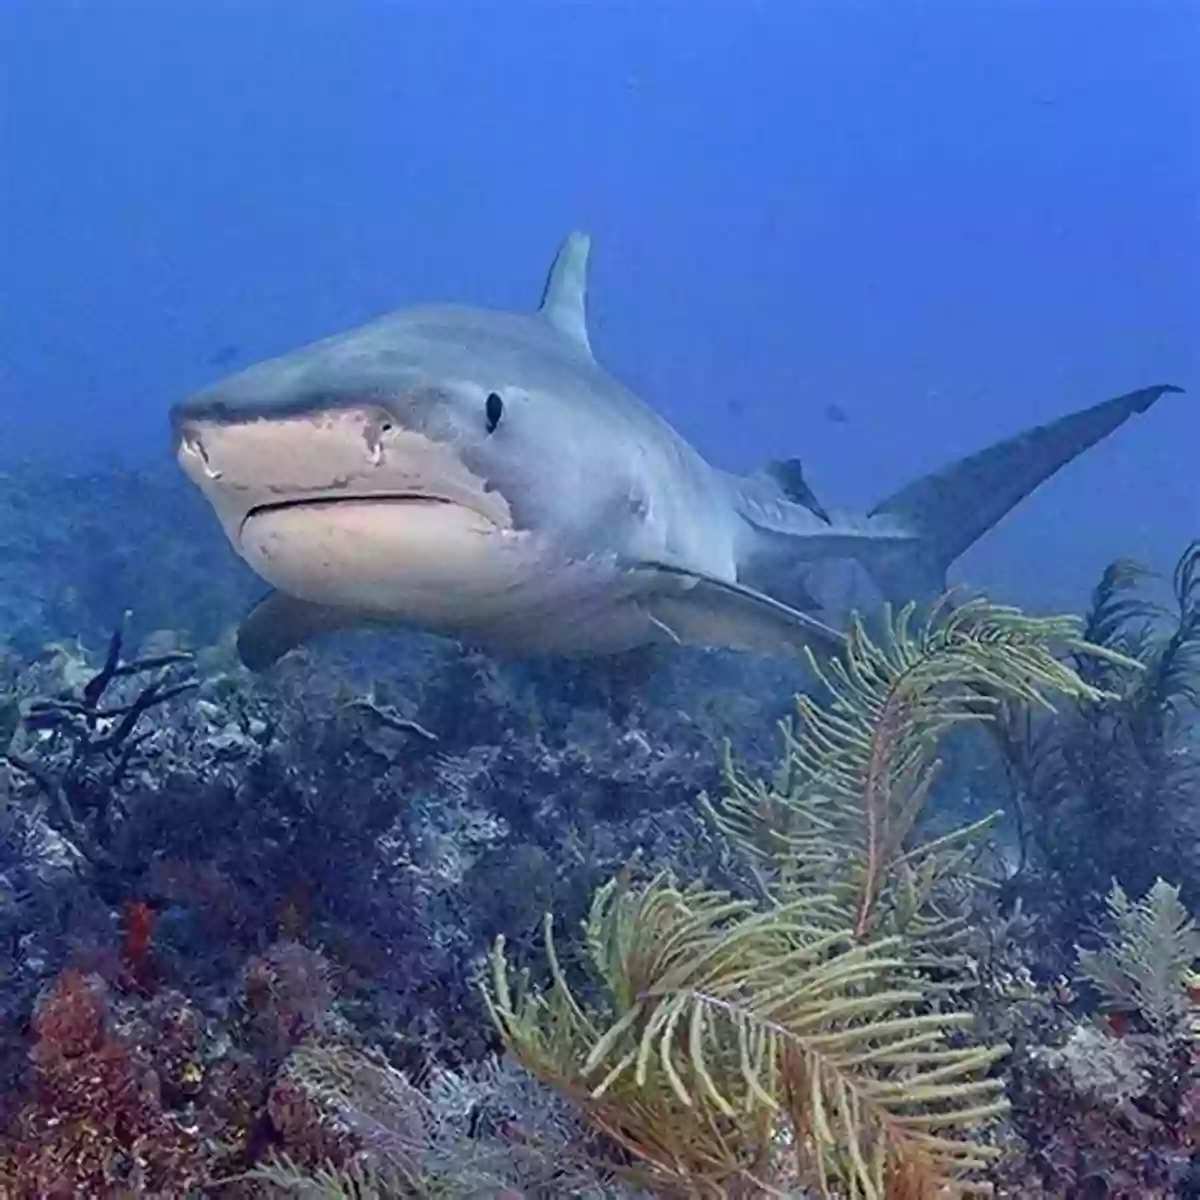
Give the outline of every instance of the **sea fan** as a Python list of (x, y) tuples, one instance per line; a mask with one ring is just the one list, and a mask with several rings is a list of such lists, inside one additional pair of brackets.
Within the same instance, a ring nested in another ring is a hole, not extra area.
[[(956, 1182), (960, 1193), (972, 1190), (965, 1179), (991, 1160), (993, 1149), (962, 1136), (1004, 1109), (1003, 1083), (987, 1072), (1007, 1047), (948, 1046), (944, 1034), (970, 1023), (965, 1013), (920, 1013), (921, 990), (891, 988), (887, 977), (903, 963), (896, 938), (862, 943), (844, 923), (833, 897), (811, 896), (765, 912), (723, 893), (679, 886), (663, 874), (639, 889), (614, 881), (598, 892), (586, 927), (593, 967), (605, 983), (610, 1006), (597, 1012), (585, 1009), (556, 965), (552, 987), (545, 993), (509, 980), (501, 941), (494, 952), (489, 1007), (511, 1050), (540, 1078), (575, 1099), (590, 1120), (644, 1164), (630, 1172), (634, 1181), (663, 1195), (739, 1196), (778, 1186), (817, 1183), (829, 1196), (835, 1178), (849, 1197), (932, 1196), (939, 1185)], [(547, 950), (556, 962), (547, 921)], [(912, 1190), (894, 1191), (900, 1179)]]
[(1106, 899), (1111, 926), (1100, 949), (1078, 949), (1079, 973), (1097, 988), (1108, 1008), (1139, 1015), (1155, 1033), (1171, 1036), (1187, 1029), (1192, 1007), (1188, 989), (1194, 967), (1200, 956), (1200, 930), (1179, 898), (1179, 890), (1160, 878), (1143, 898), (1133, 902), (1116, 883)]
[[(829, 891), (845, 905), (857, 935), (903, 932), (917, 937), (944, 928), (944, 914), (931, 915), (928, 908), (941, 883), (960, 874), (973, 841), (992, 817), (928, 841), (913, 840), (914, 829), (940, 765), (935, 755), (940, 737), (965, 723), (990, 721), (1004, 702), (1050, 710), (1052, 694), (1097, 701), (1102, 694), (1055, 654), (1064, 649), (1097, 655), (1073, 618), (1036, 618), (977, 599), (954, 609), (943, 603), (918, 625), (911, 605), (887, 622), (886, 635), (876, 642), (857, 619), (850, 628), (847, 654), (824, 669), (813, 663), (830, 697), (823, 705), (800, 696), (797, 723), (782, 726), (785, 754), (772, 784), (748, 778), (726, 760), (726, 796), (705, 806), (718, 828), (748, 855), (772, 896), (784, 898), (813, 891)], [(1106, 662), (1117, 656), (1100, 651)]]
[(599, 1007), (582, 1003), (559, 966), (547, 917), (545, 934), (553, 981), (546, 991), (510, 979), (502, 940), (494, 950), (487, 1003), (507, 1045), (530, 1070), (577, 1102), (588, 1118), (637, 1159), (636, 1180), (665, 1196), (736, 1196), (814, 1185), (826, 1196), (893, 1200), (988, 1191), (977, 1175), (995, 1153), (975, 1133), (1004, 1108), (1003, 1086), (988, 1070), (1008, 1048), (972, 1046), (959, 1034), (971, 1015), (934, 1007), (927, 970), (950, 923), (930, 907), (938, 886), (950, 883), (974, 827), (922, 844), (911, 837), (936, 769), (936, 741), (952, 727), (991, 716), (1004, 698), (1048, 707), (1052, 692), (1098, 698), (1100, 693), (1054, 654), (1062, 646), (1084, 651), (1077, 623), (1067, 619), (1037, 619), (978, 600), (955, 609), (942, 604), (916, 630), (911, 606), (889, 621), (884, 639), (876, 641), (855, 621), (844, 657), (818, 672), (831, 696), (825, 705), (801, 698), (798, 729), (785, 728), (785, 759), (772, 786), (746, 780), (728, 763), (729, 794), (707, 812), (755, 864), (764, 895), (756, 902), (658, 877), (643, 887), (618, 877), (597, 894), (585, 929), (588, 954), (605, 996)]
[(1007, 707), (993, 726), (1008, 779), (1020, 855), (1012, 890), (1046, 912), (1057, 910), (1055, 942), (1068, 945), (1080, 936), (1115, 877), (1134, 894), (1145, 893), (1159, 874), (1179, 882), (1186, 903), (1196, 903), (1194, 800), (1200, 783), (1200, 760), (1191, 730), (1200, 710), (1200, 545), (1197, 541), (1180, 556), (1172, 579), (1173, 605), (1168, 610), (1148, 602), (1136, 591), (1147, 573), (1123, 561), (1110, 565), (1097, 586), (1082, 630), (1085, 638), (1103, 645), (1110, 657), (1074, 656), (1073, 664), (1090, 685), (1104, 691), (1099, 700), (1081, 696), (1059, 714), (1039, 714), (1024, 706)]

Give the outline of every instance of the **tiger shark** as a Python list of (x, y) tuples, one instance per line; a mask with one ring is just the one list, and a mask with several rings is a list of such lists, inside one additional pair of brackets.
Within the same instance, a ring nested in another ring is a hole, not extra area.
[(237, 372), (181, 401), (171, 412), (175, 457), (211, 505), (235, 551), (274, 589), (247, 615), (238, 632), (239, 656), (252, 671), (264, 669), (290, 650), (328, 631), (381, 624), (415, 626), (507, 655), (613, 655), (655, 646), (692, 644), (772, 654), (837, 648), (841, 639), (804, 585), (804, 566), (830, 559), (857, 560), (889, 600), (930, 599), (945, 589), (949, 565), (1026, 496), (1072, 459), (1176, 388), (1166, 384), (1131, 392), (1003, 441), (899, 490), (866, 513), (825, 509), (810, 490), (798, 459), (779, 460), (748, 476), (722, 471), (594, 359), (585, 317), (588, 236), (573, 232), (555, 257), (537, 311), (511, 312), (442, 304), (408, 308)]

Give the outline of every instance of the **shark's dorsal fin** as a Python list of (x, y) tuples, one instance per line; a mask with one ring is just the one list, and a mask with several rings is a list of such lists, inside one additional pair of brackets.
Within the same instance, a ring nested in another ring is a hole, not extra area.
[(592, 355), (586, 324), (587, 263), (591, 238), (580, 232), (572, 232), (564, 240), (552, 264), (542, 296), (540, 311), (553, 327), (570, 339), (591, 359)]
[(807, 508), (827, 524), (832, 523), (828, 513), (816, 498), (804, 477), (801, 460), (797, 458), (783, 460), (773, 460), (764, 465), (758, 474), (779, 488), (786, 499)]

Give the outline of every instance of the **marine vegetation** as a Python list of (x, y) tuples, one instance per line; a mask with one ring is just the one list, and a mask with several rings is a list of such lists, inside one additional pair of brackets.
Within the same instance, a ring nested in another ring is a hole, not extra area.
[(1100, 1005), (1093, 1016), (1073, 1026), (1060, 1045), (1032, 1048), (1012, 1065), (1010, 1089), (1038, 1182), (1050, 1195), (1092, 1194), (1142, 1196), (1195, 1195), (1195, 1178), (1180, 1178), (1173, 1165), (1195, 1155), (1200, 1144), (1200, 980), (1200, 931), (1180, 900), (1179, 889), (1159, 879), (1143, 897), (1132, 901), (1118, 884), (1111, 888), (1098, 947), (1079, 949), (1074, 974), (1078, 983), (1097, 993)]
[(1160, 875), (1179, 884), (1188, 907), (1200, 905), (1200, 816), (1194, 802), (1200, 782), (1200, 751), (1194, 733), (1200, 706), (1200, 544), (1188, 546), (1175, 568), (1166, 605), (1149, 595), (1147, 572), (1128, 560), (1116, 561), (1103, 572), (1084, 620), (1083, 637), (1115, 652), (1115, 656), (1076, 657), (1073, 665), (1095, 690), (1050, 715), (1026, 706), (1008, 706), (994, 725), (1008, 782), (1004, 803), (1014, 817), (1017, 856), (1008, 891), (1038, 913), (1047, 944), (1068, 947), (1085, 932), (1116, 878), (1132, 894), (1145, 894)]
[[(0, 654), (0, 1192), (7, 1197), (434, 1197), (861, 1196), (1181, 1197), (1196, 1194), (1196, 1046), (1195, 661), (1195, 547), (1172, 579), (1172, 607), (1151, 607), (1153, 577), (1115, 566), (1082, 621), (1033, 617), (978, 600), (851, 626), (845, 652), (798, 673), (695, 654), (617, 705), (589, 673), (515, 667), (419, 637), (290, 656), (267, 676), (248, 676), (223, 638), (159, 627), (158, 609), (102, 635), (114, 589), (80, 617), (80, 637), (53, 626)], [(1036, 795), (986, 755), (1032, 730), (1060, 788)], [(1122, 810), (1117, 780), (1128, 781), (1141, 808)]]
[(935, 613), (915, 628), (913, 608), (904, 608), (879, 642), (855, 621), (845, 656), (823, 668), (811, 660), (828, 694), (823, 704), (801, 697), (796, 728), (785, 730), (785, 759), (773, 784), (753, 783), (727, 764), (725, 798), (706, 806), (715, 823), (747, 857), (762, 894), (749, 900), (661, 874), (639, 886), (620, 876), (596, 893), (584, 935), (600, 993), (593, 1001), (576, 992), (557, 963), (547, 920), (552, 983), (546, 990), (511, 981), (501, 938), (494, 952), (489, 1007), (510, 1048), (527, 1067), (580, 1104), (588, 1120), (633, 1154), (630, 1176), (659, 1195), (753, 1196), (815, 1186), (826, 1196), (893, 1197), (990, 1190), (978, 1177), (997, 1151), (986, 1142), (987, 1127), (1005, 1108), (1003, 1079), (992, 1069), (1008, 1048), (962, 1040), (972, 1014), (952, 998), (962, 970), (952, 946), (964, 912), (956, 882), (978, 824), (927, 840), (914, 835), (935, 774), (938, 736), (964, 722), (989, 720), (1002, 699), (1048, 708), (1052, 694), (1099, 700), (1099, 692), (1053, 653), (1057, 646), (1088, 654), (1070, 621), (1040, 620), (978, 601)]

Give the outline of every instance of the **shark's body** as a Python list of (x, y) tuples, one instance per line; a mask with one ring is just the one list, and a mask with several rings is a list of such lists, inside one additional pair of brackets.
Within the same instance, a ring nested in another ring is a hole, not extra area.
[(554, 262), (539, 311), (520, 314), (451, 306), (411, 308), (237, 373), (177, 405), (172, 414), (179, 462), (213, 505), (235, 550), (276, 590), (246, 618), (238, 639), (243, 661), (258, 669), (320, 632), (360, 625), (403, 622), (508, 653), (611, 654), (657, 644), (701, 644), (770, 652), (837, 643), (839, 635), (816, 617), (799, 569), (806, 561), (857, 558), (893, 600), (928, 596), (942, 589), (948, 565), (1052, 473), (1173, 387), (1131, 393), (1019, 436), (905, 488), (865, 516), (826, 512), (807, 489), (796, 460), (775, 463), (752, 477), (733, 476), (711, 465), (663, 419), (594, 362), (585, 325), (586, 237), (569, 236)]

